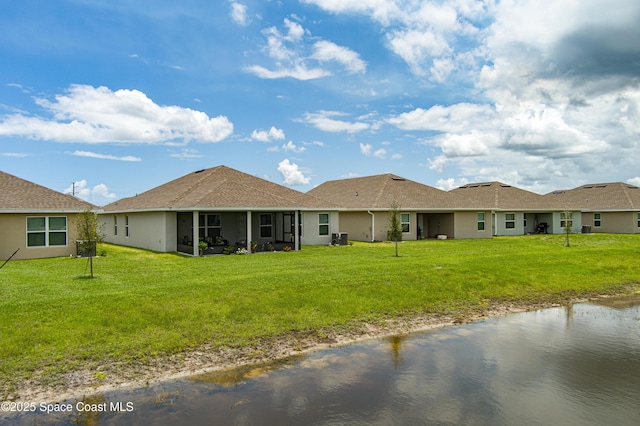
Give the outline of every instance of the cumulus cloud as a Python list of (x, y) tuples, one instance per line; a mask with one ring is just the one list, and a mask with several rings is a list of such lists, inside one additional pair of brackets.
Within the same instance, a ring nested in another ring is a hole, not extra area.
[(272, 67), (268, 67), (261, 65), (250, 65), (244, 69), (260, 78), (267, 79), (292, 78), (300, 80), (311, 80), (329, 76), (333, 73), (322, 66), (328, 62), (335, 62), (342, 65), (351, 74), (366, 72), (366, 64), (357, 53), (347, 47), (341, 46), (329, 41), (310, 37), (310, 33), (298, 22), (286, 18), (283, 20), (285, 32), (273, 26), (263, 30), (263, 34), (266, 38), (266, 43), (263, 50), (274, 63)]
[(315, 113), (306, 113), (303, 117), (302, 121), (311, 125), (320, 130), (327, 132), (338, 132), (355, 133), (372, 128), (371, 124), (360, 121), (349, 122), (332, 118), (338, 116), (344, 116), (347, 114), (335, 111), (319, 111)]
[(141, 158), (133, 156), (116, 156), (108, 154), (101, 154), (88, 151), (83, 151), (75, 150), (71, 155), (80, 157), (84, 157), (100, 159), (112, 160), (130, 162), (137, 162), (142, 161)]
[(297, 164), (291, 162), (287, 159), (285, 159), (278, 164), (278, 171), (283, 176), (283, 184), (293, 186), (306, 185), (310, 183), (310, 178), (305, 176)]
[(183, 142), (192, 140), (200, 142), (218, 142), (233, 134), (233, 124), (224, 116), (210, 117), (202, 112), (176, 106), (161, 106), (156, 104), (143, 93), (137, 90), (118, 90), (114, 92), (105, 87), (94, 87), (86, 85), (71, 85), (65, 93), (57, 95), (53, 101), (43, 98), (36, 98), (35, 102), (44, 109), (47, 117), (16, 114), (5, 116), (0, 123), (0, 135), (9, 136), (17, 136), (39, 140), (48, 140), (60, 142), (99, 143), (127, 143), (150, 144)]
[(75, 196), (91, 203), (99, 206), (108, 204), (116, 199), (116, 194), (109, 191), (107, 185), (100, 183), (90, 188), (86, 179), (82, 179), (73, 183), (62, 192), (66, 194), (74, 194)]
[(342, 64), (348, 72), (353, 74), (360, 73), (364, 73), (366, 70), (366, 63), (361, 59), (357, 53), (348, 48), (341, 46), (339, 46), (332, 42), (324, 40), (314, 43), (314, 51), (312, 58), (322, 62), (335, 61)]
[(244, 26), (249, 25), (248, 10), (247, 6), (241, 3), (231, 1), (231, 10), (230, 15), (233, 21), (239, 25)]
[(267, 131), (263, 130), (254, 130), (251, 135), (251, 139), (262, 142), (269, 142), (275, 140), (281, 140), (285, 138), (284, 130), (278, 129), (273, 126)]
[(371, 156), (373, 151), (372, 152), (373, 148), (371, 144), (365, 144), (361, 143), (359, 144), (361, 153), (366, 156)]
[(301, 153), (305, 151), (307, 149), (304, 147), (299, 147), (296, 145), (291, 141), (287, 142), (289, 143), (283, 145), (282, 148), (283, 151), (290, 151), (296, 153)]

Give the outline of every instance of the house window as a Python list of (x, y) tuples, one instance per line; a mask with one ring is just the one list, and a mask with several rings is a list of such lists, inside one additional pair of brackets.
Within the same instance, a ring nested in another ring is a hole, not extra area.
[(221, 214), (199, 214), (199, 237), (203, 239), (207, 237), (216, 238), (222, 236), (221, 227)]
[(515, 229), (515, 213), (506, 213), (505, 216), (505, 228), (508, 229)]
[(477, 230), (480, 231), (484, 231), (485, 229), (485, 214), (484, 212), (481, 212), (477, 213)]
[(638, 228), (640, 228), (640, 213), (638, 213), (637, 224)]
[(572, 228), (573, 226), (573, 222), (572, 217), (573, 213), (571, 212), (561, 212), (560, 217), (561, 219), (560, 224), (561, 228)]
[(329, 214), (327, 213), (320, 213), (319, 216), (318, 220), (319, 226), (319, 235), (321, 236), (325, 236), (329, 235)]
[(599, 213), (594, 213), (594, 227), (600, 227), (601, 225), (601, 214)]
[(67, 246), (67, 218), (62, 216), (57, 216), (53, 217), (27, 217), (27, 247), (38, 247), (61, 246)]
[(402, 213), (401, 216), (401, 228), (403, 233), (409, 233), (410, 231), (410, 214), (408, 213)]
[(527, 216), (525, 212), (523, 215), (523, 226), (525, 230), (527, 226)]
[(118, 230), (117, 215), (115, 215), (113, 216), (114, 222), (114, 236), (117, 236), (118, 234)]
[(125, 215), (125, 236), (128, 237), (129, 237), (130, 233), (129, 232), (129, 216)]
[(272, 236), (272, 215), (270, 214), (261, 214), (260, 217), (260, 237), (263, 238), (271, 238)]

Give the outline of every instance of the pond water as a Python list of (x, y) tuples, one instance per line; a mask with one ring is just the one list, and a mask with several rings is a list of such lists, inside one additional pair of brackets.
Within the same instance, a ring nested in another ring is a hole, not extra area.
[[(596, 304), (581, 304), (512, 315), (471, 324), (404, 336), (399, 336), (320, 351), (284, 361), (207, 374), (136, 390), (110, 392), (75, 402), (71, 414), (44, 414), (39, 411), (5, 419), (12, 424), (171, 425), (281, 425), (285, 424), (344, 425), (398, 424), (471, 425), (640, 425), (640, 294), (630, 298), (605, 300)], [(77, 412), (77, 402), (107, 407), (105, 412)], [(120, 401), (123, 412), (114, 411)]]

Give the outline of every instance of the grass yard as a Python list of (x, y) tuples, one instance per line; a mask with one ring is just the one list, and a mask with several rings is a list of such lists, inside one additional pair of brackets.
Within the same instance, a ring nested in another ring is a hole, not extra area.
[(146, 363), (153, 359), (194, 349), (202, 345), (240, 347), (295, 332), (318, 332), (346, 329), (361, 321), (374, 322), (391, 317), (429, 313), (463, 316), (486, 308), (491, 304), (513, 302), (518, 304), (567, 301), (570, 297), (618, 293), (640, 288), (640, 235), (571, 235), (571, 248), (564, 247), (563, 235), (540, 235), (495, 238), (488, 240), (435, 240), (400, 243), (398, 258), (391, 243), (355, 243), (351, 246), (331, 247), (326, 246), (304, 247), (302, 251), (192, 258), (104, 244), (107, 256), (94, 259), (95, 279), (82, 278), (87, 259), (61, 258), (9, 262), (0, 272), (0, 400), (21, 386), (22, 381), (35, 380), (43, 386), (59, 383), (69, 371), (93, 369), (112, 363)]

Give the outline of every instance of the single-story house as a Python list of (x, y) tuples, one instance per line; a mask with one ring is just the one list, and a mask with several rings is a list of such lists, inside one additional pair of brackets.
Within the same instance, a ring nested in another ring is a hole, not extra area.
[(581, 211), (582, 224), (585, 232), (624, 233), (640, 233), (640, 188), (630, 184), (619, 182), (612, 183), (588, 184), (569, 190), (560, 190), (549, 193), (544, 197), (551, 198), (552, 202), (570, 206)]
[(252, 249), (261, 250), (283, 249), (288, 246), (291, 250), (299, 250), (301, 245), (330, 244), (332, 236), (339, 228), (337, 206), (309, 195), (224, 166), (219, 166), (191, 173), (132, 197), (119, 200), (102, 208), (101, 220), (105, 225), (105, 242), (164, 252), (179, 252), (192, 255), (199, 255), (199, 242), (206, 243), (205, 255), (220, 253), (227, 247)]
[(64, 194), (0, 171), (0, 260), (6, 260), (18, 249), (13, 259), (27, 259), (76, 255), (76, 244), (77, 236), (75, 218), (78, 213), (87, 210), (95, 210), (96, 206), (67, 194)]
[(469, 183), (448, 192), (463, 197), (467, 200), (465, 204), (467, 208), (473, 207), (489, 210), (490, 214), (487, 218), (492, 235), (501, 236), (541, 233), (560, 234), (565, 232), (568, 224), (571, 228), (571, 232), (580, 232), (582, 220), (579, 209), (565, 205), (545, 196), (518, 188), (501, 182), (485, 182), (481, 183)]
[(389, 213), (395, 205), (399, 212), (403, 240), (415, 240), (429, 238), (491, 238), (491, 229), (485, 219), (490, 217), (491, 209), (471, 207), (467, 208), (465, 199), (460, 196), (392, 174), (382, 174), (371, 176), (328, 181), (307, 192), (307, 194), (332, 202), (340, 206), (339, 220), (341, 233), (346, 233), (349, 239), (360, 241), (376, 241), (387, 240)]

